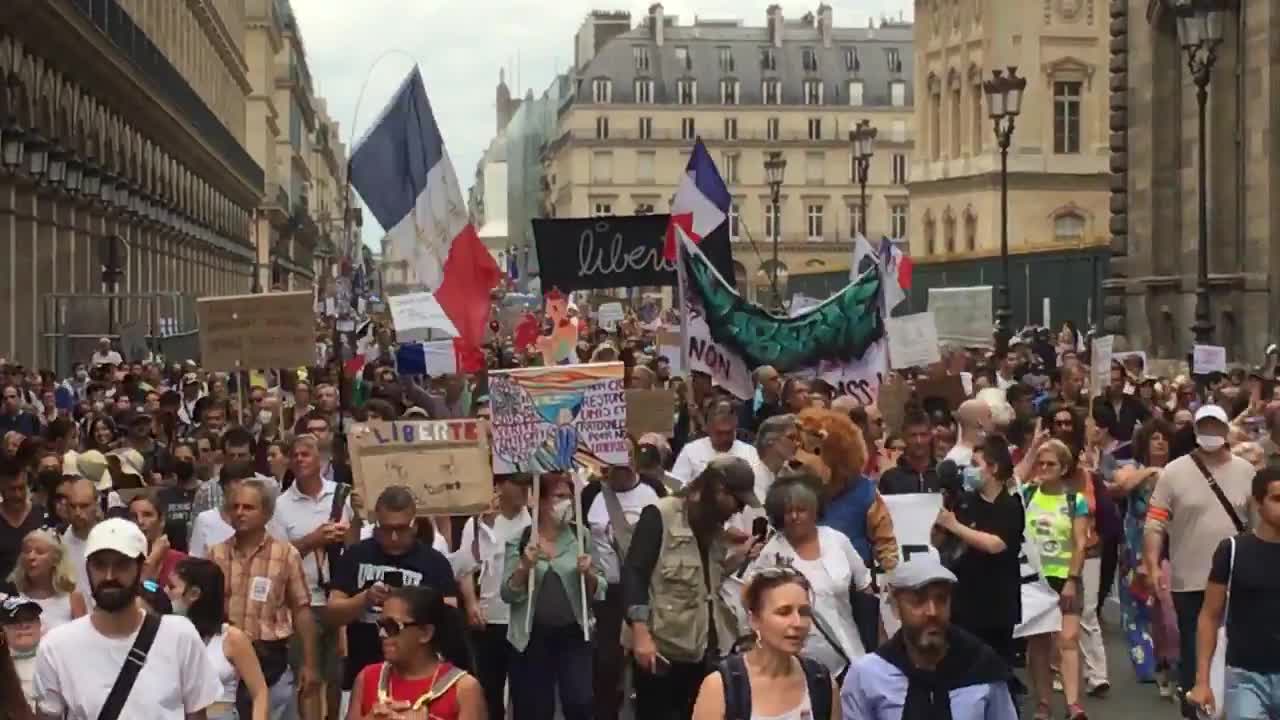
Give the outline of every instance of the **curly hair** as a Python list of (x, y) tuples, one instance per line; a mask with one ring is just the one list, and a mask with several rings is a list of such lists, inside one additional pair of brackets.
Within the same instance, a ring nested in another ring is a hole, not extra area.
[[(24, 545), (31, 540), (39, 540), (48, 544), (56, 555), (52, 570), (54, 591), (61, 593), (69, 593), (77, 590), (75, 568), (65, 547), (56, 533), (52, 529), (40, 528), (28, 533), (23, 540)], [(18, 562), (7, 579), (20, 593), (26, 593), (33, 588), (22, 562)]]

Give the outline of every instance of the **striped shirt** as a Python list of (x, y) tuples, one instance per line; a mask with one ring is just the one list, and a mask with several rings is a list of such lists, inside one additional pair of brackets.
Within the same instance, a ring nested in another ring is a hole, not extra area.
[(293, 635), (293, 613), (310, 606), (310, 595), (303, 574), (301, 556), (293, 546), (266, 534), (262, 542), (252, 551), (245, 553), (236, 549), (234, 537), (209, 549), (209, 559), (219, 566), (226, 578), (228, 619), (252, 640), (269, 641), (287, 639)]

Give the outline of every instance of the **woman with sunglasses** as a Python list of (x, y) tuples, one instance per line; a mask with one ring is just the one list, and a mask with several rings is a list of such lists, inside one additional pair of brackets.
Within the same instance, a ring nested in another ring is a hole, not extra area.
[(442, 596), (429, 586), (395, 588), (384, 603), (381, 615), (376, 623), (381, 638), (384, 661), (367, 666), (357, 676), (354, 682), (347, 720), (373, 720), (428, 717), (432, 720), (480, 720), (487, 717), (483, 692), (475, 677), (452, 664), (442, 656), (446, 646), (461, 647), (461, 625), (447, 609)]
[(1024, 486), (1026, 541), (1038, 558), (1041, 575), (1058, 594), (1062, 619), (1061, 632), (1028, 636), (1027, 659), (1028, 671), (1037, 701), (1034, 719), (1048, 719), (1051, 713), (1052, 663), (1055, 646), (1060, 656), (1060, 669), (1069, 720), (1082, 720), (1086, 717), (1080, 703), (1081, 667), (1079, 641), (1083, 594), (1082, 576), (1090, 525), (1089, 506), (1083, 494), (1075, 491), (1071, 484), (1075, 469), (1075, 454), (1062, 441), (1051, 439), (1043, 442), (1035, 453), (1036, 483)]
[[(755, 647), (743, 654), (730, 656), (702, 682), (693, 711), (693, 720), (727, 720), (741, 718), (777, 720), (836, 720), (839, 716), (839, 691), (829, 671), (821, 662), (803, 656), (813, 622), (813, 590), (804, 575), (791, 567), (764, 568), (753, 575), (743, 591), (743, 601), (755, 639)], [(735, 705), (745, 701), (745, 707), (726, 707), (726, 698), (732, 698)]]
[(51, 529), (42, 528), (32, 531), (23, 539), (17, 564), (8, 579), (17, 591), (35, 601), (42, 608), (41, 619), (44, 633), (88, 613), (84, 596), (76, 587), (75, 568), (58, 534)]

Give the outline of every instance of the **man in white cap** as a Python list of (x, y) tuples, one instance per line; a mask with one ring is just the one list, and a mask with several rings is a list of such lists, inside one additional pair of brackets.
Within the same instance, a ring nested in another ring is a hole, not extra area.
[[(1197, 624), (1212, 563), (1213, 552), (1221, 541), (1245, 531), (1250, 517), (1248, 505), (1255, 470), (1251, 463), (1232, 454), (1227, 442), (1229, 423), (1227, 413), (1218, 405), (1206, 404), (1199, 408), (1193, 418), (1197, 449), (1165, 466), (1152, 493), (1145, 524), (1143, 560), (1147, 582), (1157, 584), (1160, 590), (1171, 590), (1180, 636), (1179, 681), (1182, 695), (1195, 685)], [(1163, 576), (1160, 570), (1167, 535), (1171, 576)], [(1196, 717), (1194, 709), (1183, 703), (1184, 717)]]
[(946, 717), (955, 720), (1016, 720), (1017, 714), (1010, 690), (1011, 670), (996, 652), (968, 632), (951, 624), (951, 599), (957, 577), (942, 565), (934, 551), (915, 554), (895, 568), (889, 579), (891, 601), (902, 623), (901, 629), (875, 652), (856, 659), (847, 673), (841, 693), (843, 718), (861, 720), (933, 720)]
[(136, 525), (124, 519), (109, 519), (93, 527), (87, 542), (89, 588), (97, 605), (90, 614), (53, 629), (39, 644), (33, 683), (38, 717), (74, 720), (179, 720), (205, 717), (204, 710), (220, 696), (223, 687), (197, 631), (186, 618), (175, 615), (157, 616), (147, 613), (138, 601), (147, 546), (146, 538)]
[(102, 337), (98, 342), (97, 350), (93, 353), (90, 364), (94, 367), (99, 367), (105, 365), (118, 366), (124, 363), (120, 353), (112, 349), (110, 338)]

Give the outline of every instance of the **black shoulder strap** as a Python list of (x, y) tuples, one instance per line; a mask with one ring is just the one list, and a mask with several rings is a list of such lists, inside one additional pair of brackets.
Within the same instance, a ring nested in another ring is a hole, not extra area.
[(159, 628), (160, 620), (158, 616), (147, 613), (138, 634), (112, 687), (107, 698), (98, 715), (96, 720), (117, 720), (145, 663)]
[(351, 486), (343, 482), (338, 482), (336, 485), (332, 504), (330, 512), (330, 522), (338, 522), (342, 521), (345, 508), (346, 502), (352, 490)]
[(1192, 452), (1190, 456), (1207, 481), (1211, 489), (1231, 520), (1238, 534), (1246, 532), (1247, 526), (1237, 514), (1235, 509), (1203, 461), (1196, 453)]
[(1074, 519), (1076, 516), (1076, 511), (1077, 493), (1073, 491), (1068, 491), (1066, 494), (1066, 499), (1068, 507), (1068, 516)]
[(822, 663), (807, 657), (801, 656), (800, 660), (805, 673), (811, 708), (815, 720), (832, 720), (832, 682), (830, 672)]
[(725, 711), (723, 720), (751, 720), (751, 693), (749, 680), (743, 655), (739, 654), (727, 656), (720, 664), (719, 670), (723, 681)]

